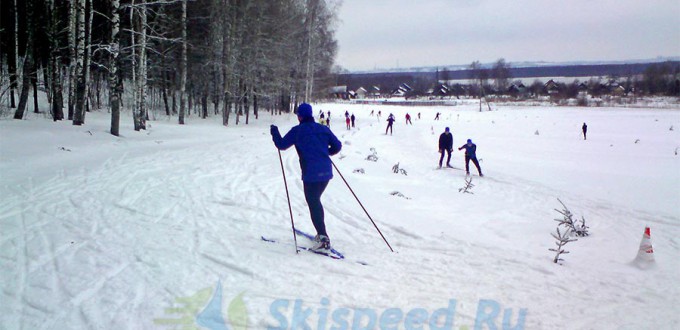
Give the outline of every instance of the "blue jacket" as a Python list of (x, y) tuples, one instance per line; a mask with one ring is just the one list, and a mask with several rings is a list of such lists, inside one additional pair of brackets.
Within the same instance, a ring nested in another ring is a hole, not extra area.
[(332, 172), (332, 164), (329, 156), (337, 154), (343, 148), (341, 143), (328, 127), (314, 122), (314, 118), (306, 118), (303, 122), (292, 128), (283, 138), (277, 130), (272, 133), (273, 142), (278, 149), (284, 150), (294, 145), (299, 156), (300, 165), (302, 172), (302, 180), (306, 182), (317, 182), (328, 181), (333, 177)]
[(468, 157), (472, 158), (476, 158), (476, 145), (473, 143), (470, 144), (472, 145), (465, 144), (458, 149), (460, 150), (464, 148), (466, 149), (465, 154)]

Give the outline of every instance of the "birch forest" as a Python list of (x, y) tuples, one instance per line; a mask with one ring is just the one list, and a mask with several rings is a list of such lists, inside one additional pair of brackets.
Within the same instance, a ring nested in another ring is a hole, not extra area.
[[(334, 32), (338, 2), (319, 0), (2, 0), (1, 4), (0, 39), (0, 108), (4, 115), (22, 119), (29, 110), (49, 109), (49, 115), (54, 121), (69, 120), (75, 125), (85, 124), (89, 111), (105, 111), (111, 114), (111, 134), (119, 136), (121, 113), (131, 113), (135, 130), (145, 130), (147, 121), (164, 115), (183, 125), (188, 117), (201, 118), (220, 115), (223, 125), (247, 124), (264, 111), (274, 114), (293, 111), (300, 102), (310, 102), (322, 96), (332, 82), (331, 72), (337, 47)], [(40, 93), (46, 94), (49, 106), (38, 103), (46, 100)]]

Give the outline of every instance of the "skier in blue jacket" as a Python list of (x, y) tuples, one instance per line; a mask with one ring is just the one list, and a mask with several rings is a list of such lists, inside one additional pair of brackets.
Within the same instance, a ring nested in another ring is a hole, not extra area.
[(324, 218), (324, 211), (321, 201), (321, 196), (333, 176), (330, 156), (340, 152), (342, 144), (327, 126), (315, 123), (311, 105), (303, 103), (298, 106), (298, 119), (300, 124), (294, 127), (282, 137), (277, 126), (271, 125), (270, 130), (275, 146), (280, 150), (284, 150), (294, 145), (298, 154), (301, 169), (305, 197), (310, 211), (311, 219), (318, 235), (315, 239), (316, 243), (312, 249), (316, 251), (326, 251), (331, 249), (330, 240), (326, 230)]
[(478, 161), (476, 155), (476, 144), (472, 143), (471, 139), (467, 139), (467, 143), (457, 149), (460, 150), (465, 149), (465, 161), (466, 175), (470, 175), (469, 168), (469, 162), (472, 160), (478, 171), (479, 176), (483, 178), (483, 175)]

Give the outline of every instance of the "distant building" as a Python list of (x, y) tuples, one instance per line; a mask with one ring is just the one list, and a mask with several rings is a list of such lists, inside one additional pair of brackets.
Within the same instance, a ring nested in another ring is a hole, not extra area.
[(329, 88), (329, 95), (334, 98), (341, 99), (349, 99), (349, 94), (346, 85), (342, 85), (340, 86), (334, 86)]
[(356, 98), (363, 99), (368, 97), (368, 92), (364, 87), (360, 87), (355, 91), (356, 97)]
[(408, 85), (409, 84), (403, 83), (402, 84), (392, 91), (391, 94), (393, 96), (401, 97), (405, 97), (409, 91), (410, 92), (414, 90)]

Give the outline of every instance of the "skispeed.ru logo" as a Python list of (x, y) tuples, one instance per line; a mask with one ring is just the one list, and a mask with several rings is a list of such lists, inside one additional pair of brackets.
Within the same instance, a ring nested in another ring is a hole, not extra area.
[(243, 300), (243, 292), (230, 301), (227, 311), (230, 328), (228, 326), (223, 316), (222, 309), (223, 302), (221, 282), (218, 282), (214, 290), (210, 287), (201, 290), (189, 297), (183, 297), (175, 299), (177, 304), (184, 307), (168, 308), (164, 309), (166, 314), (178, 315), (175, 317), (154, 319), (154, 324), (159, 325), (171, 326), (175, 328), (179, 326), (181, 329), (240, 330), (244, 330), (248, 329), (247, 322), (248, 319), (246, 306)]
[[(399, 308), (388, 308), (380, 310), (369, 308), (332, 308), (330, 299), (323, 297), (318, 304), (311, 306), (300, 299), (277, 299), (271, 303), (269, 309), (270, 315), (262, 316), (268, 320), (264, 322), (267, 330), (309, 330), (313, 329), (350, 330), (390, 330), (394, 329), (417, 330), (479, 330), (483, 329), (496, 330), (524, 330), (527, 310), (521, 307), (515, 315), (512, 308), (501, 309), (501, 305), (494, 300), (483, 299), (479, 301), (473, 327), (455, 322), (457, 301), (451, 298), (445, 306), (431, 311), (424, 308), (413, 308), (406, 311)], [(177, 307), (165, 308), (165, 314), (173, 317), (154, 319), (154, 324), (173, 328), (190, 329), (231, 330), (249, 330), (247, 309), (243, 299), (243, 292), (230, 301), (226, 313), (228, 321), (223, 317), (223, 295), (221, 283), (219, 281), (214, 288), (205, 288), (190, 296), (174, 299)]]
[[(386, 330), (398, 329), (413, 330), (451, 330), (455, 329), (470, 330), (468, 326), (460, 326), (454, 327), (454, 322), (457, 300), (450, 299), (447, 306), (435, 310), (431, 312), (423, 308), (415, 308), (405, 311), (399, 308), (387, 308), (379, 311), (371, 308), (330, 308), (330, 299), (322, 298), (318, 308), (307, 307), (301, 299), (294, 300), (280, 299), (273, 302), (270, 306), (270, 314), (276, 321), (274, 325), (266, 327), (268, 330), (301, 329), (309, 330), (314, 329), (351, 330), (371, 330), (375, 329)], [(497, 301), (481, 299), (478, 304), (473, 330), (485, 329), (494, 330), (523, 330), (527, 312), (525, 308), (519, 309), (518, 313), (513, 319), (513, 311), (510, 307), (501, 311), (501, 306)]]

